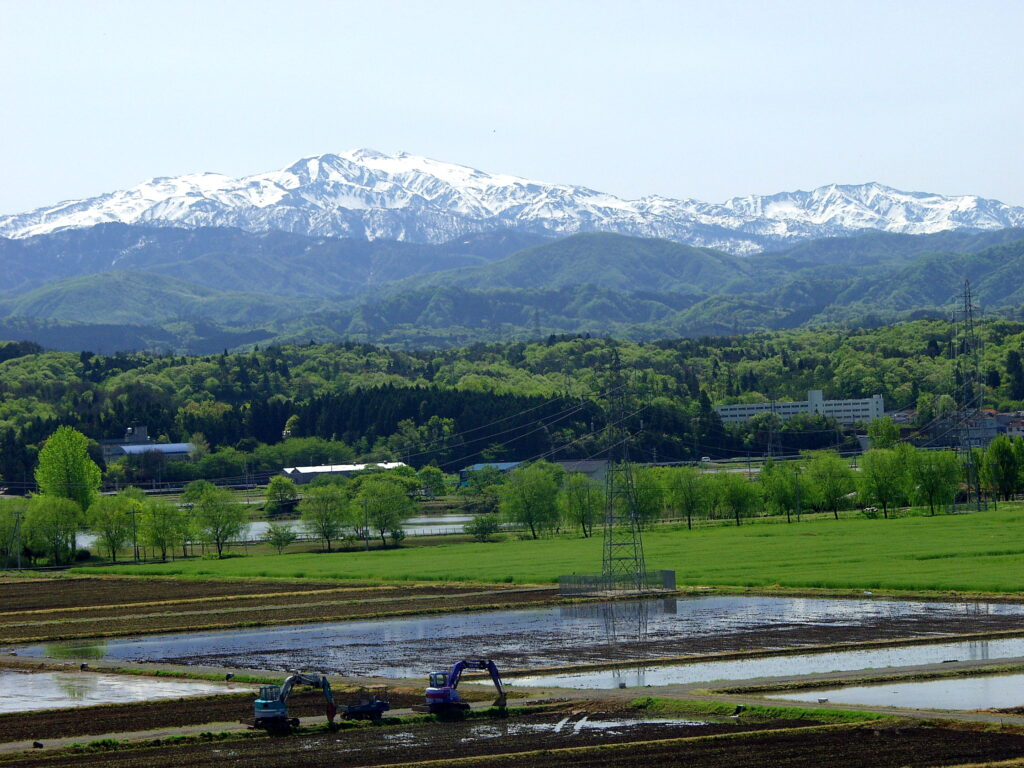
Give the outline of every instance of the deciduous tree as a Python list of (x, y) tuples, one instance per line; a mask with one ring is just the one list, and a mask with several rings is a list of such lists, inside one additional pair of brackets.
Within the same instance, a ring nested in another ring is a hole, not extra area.
[(179, 545), (184, 546), (188, 536), (188, 522), (187, 513), (172, 502), (162, 499), (147, 499), (142, 509), (139, 521), (139, 528), (142, 539), (153, 548), (160, 551), (162, 560), (166, 561), (168, 551)]
[(282, 554), (285, 548), (295, 542), (297, 538), (297, 533), (294, 528), (284, 523), (270, 523), (267, 530), (263, 536), (263, 540), (268, 544), (276, 549), (278, 554)]
[(386, 536), (400, 530), (402, 522), (410, 517), (415, 509), (414, 502), (409, 498), (405, 484), (396, 479), (383, 474), (366, 478), (360, 488), (357, 501), (363, 508), (371, 526), (378, 532), (383, 546), (387, 547)]
[(855, 490), (854, 473), (847, 463), (833, 451), (821, 451), (813, 453), (807, 467), (808, 478), (815, 488), (817, 497), (823, 508), (833, 511), (834, 516), (838, 521), (838, 508), (843, 505), (846, 496)]
[(886, 449), (873, 449), (865, 452), (860, 461), (860, 492), (862, 500), (882, 506), (883, 514), (887, 519), (888, 508), (899, 503), (906, 495), (909, 468), (903, 457), (895, 451)]
[(530, 465), (517, 468), (507, 476), (505, 483), (499, 489), (500, 507), (503, 515), (512, 523), (528, 527), (534, 539), (538, 538), (538, 533), (554, 527), (558, 519), (557, 496), (557, 486), (551, 474), (540, 467)]
[(29, 501), (24, 523), (28, 540), (34, 548), (46, 553), (54, 565), (59, 565), (70, 561), (74, 553), (76, 535), (81, 526), (83, 512), (76, 501), (55, 495), (40, 494), (32, 497)]
[(345, 527), (350, 523), (349, 503), (345, 492), (337, 485), (326, 485), (308, 489), (298, 507), (302, 522), (308, 531), (324, 541), (328, 552), (330, 552), (332, 542), (342, 538)]
[(563, 521), (569, 526), (579, 528), (585, 538), (592, 535), (595, 522), (599, 519), (604, 507), (604, 497), (603, 488), (585, 475), (577, 472), (568, 474), (558, 492), (558, 499)]
[(227, 543), (240, 535), (244, 528), (247, 515), (245, 508), (240, 504), (233, 501), (230, 492), (219, 487), (211, 486), (203, 489), (193, 504), (193, 517), (200, 533), (207, 541), (215, 546), (218, 558), (223, 557), (223, 550)]
[(267, 488), (265, 510), (269, 516), (279, 515), (291, 511), (298, 497), (298, 492), (295, 482), (289, 477), (282, 475), (276, 475), (270, 479)]
[(77, 503), (79, 509), (88, 509), (98, 494), (101, 478), (100, 469), (88, 455), (88, 441), (85, 436), (73, 428), (65, 426), (57, 429), (46, 442), (40, 453), (35, 475), (36, 482), (42, 494), (69, 499)]
[(132, 506), (127, 498), (116, 496), (99, 496), (87, 511), (86, 518), (89, 525), (107, 551), (112, 562), (116, 562), (117, 553), (132, 539)]

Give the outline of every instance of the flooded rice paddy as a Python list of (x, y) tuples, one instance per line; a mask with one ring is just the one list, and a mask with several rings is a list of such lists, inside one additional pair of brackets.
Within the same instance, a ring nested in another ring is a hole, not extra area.
[[(585, 663), (649, 659), (764, 648), (777, 649), (820, 644), (1019, 629), (1024, 631), (1024, 606), (1015, 604), (738, 596), (699, 597), (583, 604), (532, 609), (483, 612), (155, 636), (21, 648), (19, 655), (104, 658), (113, 660), (282, 670), (305, 669), (352, 676), (421, 677), (435, 667), (468, 655), (491, 656), (504, 668), (529, 669)], [(952, 658), (971, 658), (970, 654), (1024, 655), (1024, 646), (1001, 640), (974, 649), (919, 646), (915, 648), (885, 649), (882, 655), (823, 660), (827, 672), (846, 664), (875, 666)], [(727, 663), (735, 665), (761, 663), (761, 667), (737, 666), (735, 674), (786, 674), (792, 661), (783, 657)], [(700, 673), (718, 679), (732, 675), (722, 666)], [(643, 685), (654, 684), (645, 671)]]
[(899, 682), (880, 685), (861, 686), (832, 689), (819, 689), (783, 694), (771, 694), (772, 698), (817, 703), (824, 699), (834, 703), (923, 709), (968, 710), (1017, 707), (1024, 705), (1024, 675), (1014, 674), (945, 679), (915, 682)]
[(743, 680), (762, 677), (786, 677), (798, 675), (861, 670), (881, 670), (885, 668), (940, 663), (948, 661), (970, 661), (1024, 657), (1024, 636), (994, 640), (955, 642), (767, 657), (681, 664), (644, 666), (545, 675), (515, 676), (505, 679), (509, 685), (527, 687), (562, 687), (584, 689), (609, 689), (623, 687), (659, 686), (725, 680)]
[(0, 669), (0, 688), (5, 692), (0, 699), (0, 713), (4, 713), (83, 706), (111, 703), (125, 703), (242, 691), (252, 687), (202, 681), (186, 681), (85, 672), (35, 672), (31, 673)]

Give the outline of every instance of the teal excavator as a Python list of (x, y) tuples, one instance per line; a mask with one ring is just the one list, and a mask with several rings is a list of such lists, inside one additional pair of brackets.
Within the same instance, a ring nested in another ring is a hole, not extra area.
[(329, 723), (333, 724), (337, 710), (329, 682), (326, 676), (318, 674), (292, 674), (280, 685), (265, 685), (260, 687), (258, 697), (254, 703), (254, 727), (270, 730), (280, 730), (299, 726), (299, 718), (288, 718), (287, 701), (295, 685), (300, 684), (308, 685), (322, 690), (326, 703), (325, 712)]

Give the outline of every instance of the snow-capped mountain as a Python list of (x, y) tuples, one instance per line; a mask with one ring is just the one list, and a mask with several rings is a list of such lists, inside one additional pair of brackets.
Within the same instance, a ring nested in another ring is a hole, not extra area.
[(0, 236), (19, 238), (110, 222), (170, 227), (230, 226), (253, 232), (279, 230), (317, 236), (377, 238), (436, 243), (445, 242), (472, 232), (505, 229), (557, 234), (599, 230), (644, 237), (657, 237), (739, 253), (752, 253), (771, 245), (811, 238), (849, 235), (868, 230), (920, 234), (952, 229), (986, 230), (1024, 225), (1024, 209), (973, 196), (954, 196), (900, 191), (879, 184), (831, 185), (813, 190), (734, 198), (720, 204), (655, 196), (626, 200), (586, 188), (490, 173), (405, 153), (389, 154), (361, 149), (305, 158), (284, 169), (237, 179), (212, 172), (154, 179), (129, 189), (0, 217)]

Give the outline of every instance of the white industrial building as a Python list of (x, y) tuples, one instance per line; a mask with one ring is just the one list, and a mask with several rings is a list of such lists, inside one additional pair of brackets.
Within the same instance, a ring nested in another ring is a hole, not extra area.
[(819, 414), (833, 418), (841, 424), (853, 424), (857, 422), (867, 422), (885, 416), (883, 398), (879, 393), (870, 398), (843, 400), (824, 400), (822, 390), (810, 390), (806, 401), (778, 401), (767, 403), (743, 404), (716, 406), (715, 409), (724, 424), (744, 422), (756, 415), (764, 413), (774, 413), (784, 420), (801, 413)]

